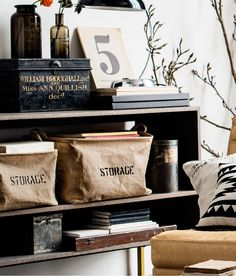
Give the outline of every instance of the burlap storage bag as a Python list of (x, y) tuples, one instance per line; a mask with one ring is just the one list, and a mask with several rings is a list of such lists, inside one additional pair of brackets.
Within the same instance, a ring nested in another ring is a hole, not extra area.
[(235, 115), (232, 119), (232, 123), (231, 130), (229, 138), (228, 145), (227, 153), (228, 155), (231, 154), (236, 153), (236, 117)]
[(110, 199), (147, 195), (151, 193), (150, 189), (146, 188), (145, 176), (150, 149), (153, 136), (146, 133), (139, 137), (112, 139), (99, 139), (69, 138), (49, 137), (48, 139), (55, 142), (55, 148), (58, 149), (57, 175), (59, 194), (62, 201), (73, 204)]
[(24, 154), (0, 154), (0, 211), (28, 208), (32, 207), (48, 205), (57, 205), (58, 203), (56, 199), (55, 192), (56, 160), (57, 162), (57, 150), (49, 152)]

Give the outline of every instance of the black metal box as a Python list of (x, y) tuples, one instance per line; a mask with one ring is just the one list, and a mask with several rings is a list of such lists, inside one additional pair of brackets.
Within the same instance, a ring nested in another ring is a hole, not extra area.
[(90, 95), (90, 73), (91, 69), (90, 64), (90, 60), (85, 58), (79, 58), (77, 59), (4, 59), (0, 60), (0, 91), (1, 95), (0, 100), (0, 112), (19, 112), (42, 111), (85, 109), (89, 103)]
[(62, 214), (56, 214), (58, 215), (53, 215), (41, 216), (33, 218), (33, 246), (32, 250), (33, 254), (55, 251), (56, 251), (60, 248), (62, 240)]
[(1, 218), (0, 239), (1, 246), (0, 247), (0, 255), (3, 256), (45, 253), (59, 250), (61, 246), (62, 240), (62, 213), (57, 214), (38, 216), (19, 216), (13, 217)]

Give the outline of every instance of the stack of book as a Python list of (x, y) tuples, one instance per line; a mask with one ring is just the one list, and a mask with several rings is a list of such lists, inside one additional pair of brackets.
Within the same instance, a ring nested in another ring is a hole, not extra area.
[(84, 229), (63, 231), (63, 248), (66, 250), (80, 251), (80, 252), (84, 251), (103, 252), (105, 248), (113, 250), (135, 247), (142, 245), (149, 245), (152, 237), (164, 231), (175, 230), (177, 225), (170, 225), (166, 226), (154, 227), (146, 229), (139, 229), (135, 230), (135, 229), (124, 232), (119, 232), (111, 234), (107, 230), (101, 229)]
[(91, 223), (83, 226), (83, 228), (75, 230), (63, 230), (63, 246), (68, 250), (80, 251), (97, 250), (107, 248), (119, 249), (120, 247), (129, 246), (127, 247), (136, 246), (138, 242), (149, 244), (151, 237), (163, 231), (176, 229), (176, 225), (161, 227), (155, 222), (150, 219), (150, 212), (149, 208), (143, 208), (143, 209), (116, 211), (104, 210), (93, 210), (91, 218)]
[(97, 236), (118, 233), (143, 230), (154, 229), (159, 228), (159, 224), (155, 222), (150, 219), (150, 208), (143, 208), (141, 209), (131, 210), (113, 211), (109, 211), (93, 210), (91, 218), (91, 223), (84, 225), (83, 228), (75, 230), (67, 230), (63, 232), (64, 235), (74, 237)]
[(141, 230), (159, 227), (159, 225), (155, 222), (150, 219), (150, 208), (141, 208), (143, 209), (130, 210), (116, 211), (112, 211), (106, 210), (108, 211), (95, 210), (93, 211), (91, 220), (91, 224), (87, 225), (88, 228), (108, 230), (110, 234), (113, 233), (132, 231), (137, 230)]
[(128, 109), (141, 108), (170, 107), (189, 106), (189, 93), (180, 93), (177, 87), (167, 86), (158, 86), (154, 87), (126, 87), (108, 88), (98, 89), (91, 92), (91, 102), (92, 108), (97, 109)]

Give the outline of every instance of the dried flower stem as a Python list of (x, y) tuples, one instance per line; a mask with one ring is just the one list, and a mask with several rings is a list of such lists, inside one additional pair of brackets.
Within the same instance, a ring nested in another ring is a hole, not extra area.
[(205, 121), (210, 124), (214, 125), (215, 127), (220, 128), (225, 130), (230, 131), (230, 128), (222, 126), (222, 125), (217, 124), (212, 121), (208, 119), (206, 115), (202, 116), (200, 116), (200, 120), (201, 119)]
[[(154, 78), (156, 85), (173, 85), (177, 87), (177, 82), (175, 77), (175, 73), (183, 67), (195, 62), (196, 58), (193, 57), (193, 53), (190, 54), (186, 60), (182, 60), (189, 51), (189, 49), (185, 50), (182, 50), (182, 37), (176, 50), (176, 56), (174, 60), (170, 61), (168, 65), (165, 64), (165, 59), (162, 59), (161, 66), (157, 66), (156, 60), (156, 56), (159, 55), (162, 48), (166, 46), (168, 43), (159, 44), (161, 39), (157, 36), (158, 30), (164, 25), (158, 21), (152, 26), (152, 19), (154, 15), (155, 9), (151, 4), (146, 12), (147, 20), (144, 26), (145, 35), (146, 35), (147, 44), (149, 55), (143, 70), (141, 76), (145, 70), (150, 59), (151, 59), (152, 65), (153, 74), (152, 78)], [(160, 68), (162, 68), (162, 75), (165, 83), (161, 84), (158, 79), (157, 73)]]
[(153, 74), (156, 85), (160, 85), (159, 81), (158, 80), (157, 72), (160, 67), (156, 65), (155, 55), (159, 55), (162, 48), (164, 48), (167, 44), (168, 43), (164, 43), (160, 45), (157, 43), (159, 43), (161, 39), (157, 37), (158, 30), (163, 26), (163, 23), (160, 23), (160, 21), (155, 22), (155, 23), (152, 27), (152, 19), (154, 15), (155, 9), (151, 4), (147, 10), (146, 9), (147, 20), (145, 24), (144, 25), (144, 30), (147, 42), (147, 45), (149, 54), (146, 63), (142, 72), (140, 76), (140, 78), (146, 69), (150, 58), (151, 58)]
[[(235, 84), (236, 84), (236, 73), (234, 67), (232, 53), (230, 49), (229, 41), (227, 35), (224, 23), (224, 20), (222, 14), (222, 1), (220, 0), (210, 0), (215, 11), (216, 12), (217, 18), (219, 22), (221, 27), (224, 40), (226, 48), (227, 54), (229, 60), (231, 71), (232, 76)], [(234, 17), (234, 24), (235, 22), (235, 15)]]
[(208, 146), (208, 143), (207, 145), (203, 139), (203, 144), (202, 142), (201, 147), (207, 151), (208, 152), (215, 157), (220, 157), (220, 155), (221, 154), (217, 153)]
[(210, 64), (208, 62), (207, 67), (207, 75), (206, 77), (202, 77), (198, 74), (197, 70), (192, 70), (192, 73), (200, 79), (205, 83), (211, 87), (212, 87), (218, 97), (221, 99), (223, 107), (230, 112), (232, 116), (235, 116), (235, 114), (231, 108), (228, 105), (224, 99), (221, 95), (216, 87), (216, 82), (214, 80), (215, 76), (212, 76), (210, 73), (210, 72), (212, 68)]
[(177, 87), (178, 87), (175, 76), (176, 71), (178, 71), (179, 70), (185, 66), (187, 66), (192, 63), (196, 62), (196, 58), (193, 57), (193, 53), (192, 53), (188, 56), (186, 60), (183, 60), (184, 57), (185, 59), (185, 55), (191, 50), (187, 49), (188, 50), (182, 50), (182, 41), (183, 43), (182, 37), (176, 50), (176, 58), (173, 60), (167, 65), (164, 64), (164, 58), (162, 61), (162, 74), (166, 84), (169, 85), (173, 85)]
[[(230, 49), (229, 42), (226, 31), (223, 17), (222, 13), (222, 9), (223, 5), (221, 0), (210, 0), (212, 5), (214, 9), (222, 31), (223, 36), (227, 54), (229, 61), (231, 73), (233, 79), (235, 84), (236, 84), (236, 73), (234, 68), (233, 57), (232, 53)], [(198, 77), (201, 80), (212, 88), (215, 92), (217, 96), (221, 99), (223, 107), (228, 111), (229, 111), (232, 116), (235, 116), (235, 113), (229, 106), (221, 95), (216, 87), (216, 83), (214, 80), (215, 76), (212, 76), (210, 73), (211, 67), (209, 63), (207, 65), (207, 70), (206, 77), (201, 77), (196, 70), (192, 71), (194, 75)], [(200, 116), (201, 119), (215, 126), (224, 130), (230, 131), (232, 129), (220, 125), (213, 122), (208, 119), (207, 116)], [(212, 155), (216, 156), (215, 152), (204, 142), (201, 146)], [(234, 14), (234, 24), (236, 27), (236, 17)], [(232, 36), (235, 41), (234, 33)]]

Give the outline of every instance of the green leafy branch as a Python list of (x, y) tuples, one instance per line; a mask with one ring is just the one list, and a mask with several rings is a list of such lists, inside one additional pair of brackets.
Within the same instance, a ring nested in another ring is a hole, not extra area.
[(61, 14), (63, 14), (65, 8), (70, 8), (74, 6), (72, 2), (70, 1), (72, 0), (58, 0), (58, 2), (60, 5), (59, 4), (59, 9), (58, 13)]

